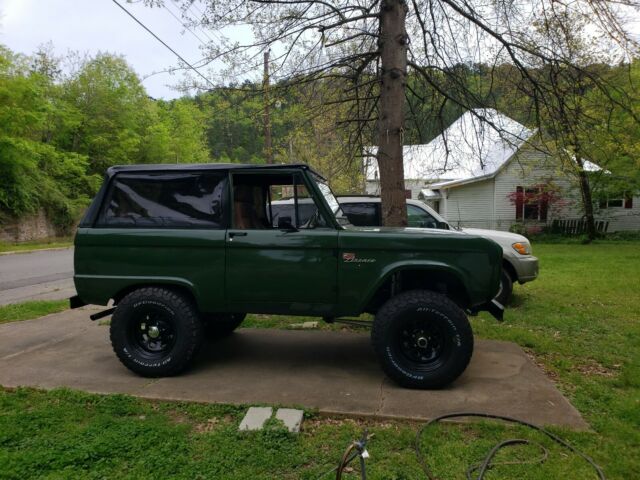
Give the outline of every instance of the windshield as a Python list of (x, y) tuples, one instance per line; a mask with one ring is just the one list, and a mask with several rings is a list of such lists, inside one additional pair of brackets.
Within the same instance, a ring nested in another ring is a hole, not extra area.
[(323, 180), (318, 177), (314, 175), (314, 179), (317, 184), (319, 189), (332, 212), (341, 226), (350, 225), (349, 221), (347, 217), (342, 210), (338, 201), (328, 185)]

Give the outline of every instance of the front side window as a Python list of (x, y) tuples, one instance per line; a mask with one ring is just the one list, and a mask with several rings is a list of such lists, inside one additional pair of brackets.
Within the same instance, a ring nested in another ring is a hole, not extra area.
[(291, 228), (302, 229), (323, 228), (328, 226), (326, 221), (319, 211), (314, 199), (310, 194), (300, 174), (248, 174), (240, 173), (233, 176), (233, 227), (239, 229), (274, 229)]
[(318, 187), (329, 207), (332, 213), (340, 225), (349, 225), (350, 223), (347, 217), (344, 213), (337, 199), (328, 184), (319, 177), (312, 175)]
[(119, 228), (123, 227), (146, 228), (210, 228), (217, 229), (226, 228), (222, 202), (227, 177), (219, 173), (198, 172), (190, 173), (171, 173), (119, 174), (115, 177), (98, 221), (98, 226)]

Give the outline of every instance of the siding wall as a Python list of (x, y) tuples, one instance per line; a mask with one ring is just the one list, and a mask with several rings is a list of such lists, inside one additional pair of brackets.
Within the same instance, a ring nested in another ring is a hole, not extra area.
[[(419, 196), (421, 190), (428, 187), (430, 183), (433, 183), (433, 180), (417, 180), (405, 179), (405, 188), (411, 190), (411, 199), (418, 199), (418, 194)], [(366, 184), (366, 194), (373, 195), (380, 195), (380, 186), (379, 181), (368, 180)]]
[(640, 197), (633, 197), (633, 204), (631, 209), (627, 209), (620, 207), (616, 207), (600, 210), (596, 213), (596, 218), (609, 221), (608, 232), (635, 230), (640, 230)]
[[(573, 186), (571, 180), (560, 172), (559, 165), (555, 159), (530, 147), (525, 147), (518, 152), (505, 168), (501, 170), (495, 178), (495, 189), (494, 193), (495, 213), (493, 228), (500, 230), (508, 230), (516, 221), (516, 207), (509, 199), (509, 194), (515, 192), (517, 187), (521, 186), (525, 188), (541, 184), (547, 185), (551, 182), (562, 191), (562, 199), (554, 205), (550, 206), (547, 217), (548, 224), (555, 218), (578, 218), (582, 215), (581, 211), (579, 194)], [(545, 222), (526, 221), (531, 227), (543, 226)]]
[(494, 207), (493, 204), (493, 188), (494, 182), (492, 178), (488, 180), (474, 183), (446, 190), (442, 190), (443, 196), (441, 203), (441, 213), (452, 225), (457, 226), (471, 228), (493, 228)]

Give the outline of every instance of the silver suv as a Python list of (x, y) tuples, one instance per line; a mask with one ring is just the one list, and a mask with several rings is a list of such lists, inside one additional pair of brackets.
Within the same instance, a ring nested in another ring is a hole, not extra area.
[[(467, 233), (491, 239), (500, 245), (503, 250), (503, 265), (500, 289), (495, 299), (503, 305), (507, 303), (512, 293), (514, 281), (522, 284), (536, 279), (538, 275), (538, 259), (532, 255), (531, 244), (527, 238), (518, 234), (494, 230), (467, 228), (456, 228), (429, 206), (419, 200), (407, 199), (408, 227), (458, 230)], [(363, 195), (361, 196), (337, 196), (342, 210), (352, 225), (356, 226), (381, 226), (380, 197)], [(275, 222), (279, 216), (285, 216), (293, 218), (294, 199), (285, 199), (272, 202), (273, 216)], [(312, 204), (307, 205), (303, 198), (298, 205), (300, 221), (304, 222), (305, 218), (311, 218), (315, 210)]]

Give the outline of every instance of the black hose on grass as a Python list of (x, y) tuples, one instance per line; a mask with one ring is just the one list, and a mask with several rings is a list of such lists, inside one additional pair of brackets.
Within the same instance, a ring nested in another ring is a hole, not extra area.
[[(545, 435), (560, 445), (569, 450), (583, 459), (592, 466), (600, 480), (607, 480), (602, 470), (595, 462), (592, 458), (577, 449), (563, 439), (543, 428), (528, 422), (510, 417), (483, 413), (469, 412), (458, 412), (439, 416), (429, 421), (420, 428), (417, 433), (415, 443), (415, 451), (418, 462), (429, 480), (437, 480), (426, 462), (426, 457), (421, 448), (421, 439), (425, 431), (431, 426), (443, 420), (464, 417), (471, 417), (501, 420), (533, 429)], [(493, 466), (492, 461), (495, 456), (501, 449), (511, 445), (532, 444), (538, 445), (544, 454), (538, 459), (532, 461), (516, 462), (506, 462), (501, 464), (543, 463), (548, 457), (548, 452), (543, 446), (524, 439), (509, 439), (499, 443), (491, 449), (485, 457), (481, 464), (472, 466), (468, 469), (466, 474), (468, 480), (473, 480), (472, 476), (476, 470), (479, 471), (475, 480), (483, 480), (487, 471)]]

